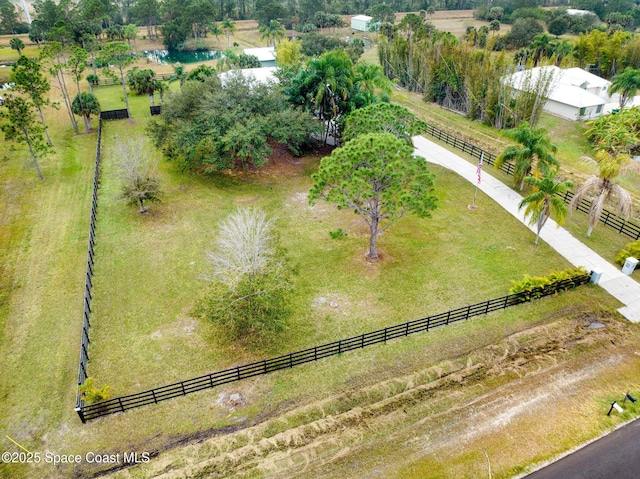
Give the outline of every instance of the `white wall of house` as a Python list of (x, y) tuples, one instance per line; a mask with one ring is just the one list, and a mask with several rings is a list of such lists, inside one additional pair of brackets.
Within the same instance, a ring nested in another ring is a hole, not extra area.
[(582, 113), (580, 108), (562, 103), (552, 100), (548, 100), (543, 110), (566, 119), (574, 121), (579, 120), (588, 120), (596, 118), (602, 115), (603, 111), (603, 105), (600, 105), (600, 111), (598, 111), (598, 106), (591, 106), (583, 108)]

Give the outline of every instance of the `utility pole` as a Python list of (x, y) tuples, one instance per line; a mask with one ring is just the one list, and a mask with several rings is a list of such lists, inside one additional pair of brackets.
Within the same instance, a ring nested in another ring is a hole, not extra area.
[(26, 22), (29, 24), (33, 23), (32, 22), (28, 8), (25, 0), (21, 0), (21, 4), (24, 11)]

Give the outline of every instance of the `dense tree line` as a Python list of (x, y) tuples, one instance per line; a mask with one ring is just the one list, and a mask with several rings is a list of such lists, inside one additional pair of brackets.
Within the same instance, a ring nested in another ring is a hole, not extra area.
[[(573, 43), (564, 39), (558, 39), (545, 33), (541, 22), (533, 17), (521, 17), (516, 19), (509, 34), (500, 36), (499, 29), (486, 26), (479, 28), (469, 27), (463, 37), (458, 38), (447, 32), (438, 31), (420, 15), (409, 14), (398, 24), (382, 23), (378, 43), (379, 60), (387, 76), (409, 90), (424, 94), (425, 99), (464, 113), (468, 116), (499, 128), (511, 128), (526, 120), (535, 125), (553, 79), (529, 75), (519, 93), (501, 79), (514, 69), (549, 64), (560, 66), (579, 66), (622, 84), (636, 84), (640, 77), (636, 72), (640, 66), (640, 35), (619, 29), (594, 29), (587, 33), (581, 33)], [(496, 22), (503, 13), (503, 7), (491, 7)], [(513, 55), (507, 54), (506, 49), (515, 50)], [(620, 87), (619, 92), (627, 91)]]
[(239, 75), (232, 75), (222, 84), (215, 76), (201, 81), (187, 81), (180, 92), (168, 95), (162, 110), (161, 120), (150, 124), (150, 133), (156, 144), (168, 159), (178, 162), (182, 169), (209, 172), (235, 168), (258, 168), (266, 164), (273, 148), (286, 148), (296, 155), (300, 155), (311, 145), (311, 134), (317, 130), (317, 125), (309, 114), (293, 108), (279, 90), (269, 85), (256, 84)]
[[(217, 35), (225, 29), (224, 22), (242, 19), (256, 19), (261, 26), (269, 26), (274, 19), (283, 27), (304, 32), (335, 28), (344, 25), (341, 15), (366, 13), (381, 21), (393, 21), (394, 12), (413, 11), (433, 12), (437, 9), (470, 9), (487, 5), (483, 0), (395, 0), (390, 3), (380, 0), (341, 0), (337, 1), (315, 0), (218, 0), (210, 2), (203, 0), (81, 0), (76, 3), (70, 0), (38, 0), (33, 4), (34, 20), (30, 29), (30, 38), (36, 42), (50, 40), (79, 43), (97, 37), (104, 36), (113, 41), (130, 40), (135, 33), (128, 25), (147, 26), (147, 36), (154, 38), (158, 36), (160, 25), (167, 46), (171, 48), (183, 47), (188, 40), (195, 41), (210, 34)], [(0, 0), (0, 27), (8, 33), (19, 32), (26, 27), (20, 23), (17, 8), (7, 0)], [(504, 18), (514, 17), (511, 4), (531, 4), (532, 2), (504, 2)], [(545, 6), (565, 3), (559, 0), (545, 2)], [(495, 5), (501, 5), (499, 0)]]

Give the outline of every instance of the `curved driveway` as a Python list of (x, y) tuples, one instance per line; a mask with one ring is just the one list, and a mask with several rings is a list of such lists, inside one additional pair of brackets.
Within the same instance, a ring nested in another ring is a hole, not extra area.
[[(640, 284), (628, 276), (622, 273), (619, 268), (611, 264), (570, 234), (567, 230), (558, 226), (553, 220), (549, 219), (545, 228), (541, 230), (540, 238), (546, 242), (575, 266), (582, 266), (589, 270), (599, 271), (603, 273), (599, 285), (626, 306), (617, 310), (625, 317), (632, 322), (640, 322)], [(413, 141), (416, 155), (425, 158), (428, 162), (436, 164), (455, 172), (473, 184), (477, 182), (477, 166), (433, 142), (421, 136), (414, 136)], [(487, 174), (483, 174), (479, 189), (485, 193), (534, 232), (534, 227), (529, 226), (518, 206), (523, 197), (498, 180)], [(640, 469), (635, 477), (640, 478)]]

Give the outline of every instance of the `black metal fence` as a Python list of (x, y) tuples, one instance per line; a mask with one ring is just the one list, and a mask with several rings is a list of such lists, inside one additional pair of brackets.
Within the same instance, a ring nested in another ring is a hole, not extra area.
[[(426, 133), (439, 140), (460, 150), (479, 160), (484, 153), (483, 161), (492, 166), (494, 166), (497, 155), (477, 147), (429, 124)], [(640, 225), (635, 224), (624, 219), (607, 209), (604, 209), (602, 214), (599, 219), (605, 225), (634, 240), (640, 239)], [(589, 213), (592, 204), (591, 200), (584, 198), (576, 208), (578, 210), (585, 213)], [(509, 163), (501, 166), (500, 170), (509, 175), (513, 175), (515, 169), (514, 165)], [(568, 204), (574, 196), (573, 192), (569, 191), (560, 197)]]
[(129, 114), (127, 109), (119, 109), (115, 110), (100, 111), (100, 120), (110, 120), (125, 119), (129, 118)]
[[(101, 148), (102, 126), (102, 119), (100, 119), (98, 126), (96, 152), (93, 186), (92, 203), (89, 230), (88, 250), (84, 290), (82, 331), (81, 340), (78, 379), (78, 387), (84, 384), (87, 378), (87, 364), (89, 359), (88, 350), (90, 341), (89, 336), (91, 305), (91, 295), (94, 260), (95, 232), (99, 183), (101, 164)], [(80, 394), (77, 392), (75, 409), (80, 414), (82, 410), (85, 406)]]
[(590, 273), (573, 277), (547, 286), (530, 291), (513, 294), (471, 305), (359, 335), (269, 359), (231, 368), (137, 393), (118, 397), (89, 405), (81, 405), (76, 408), (82, 422), (115, 413), (159, 402), (255, 376), (263, 375), (365, 347), (465, 320), (471, 317), (482, 315), (553, 294), (588, 283), (591, 277)]
[[(600, 217), (600, 221), (610, 228), (615, 229), (619, 233), (625, 235), (634, 240), (640, 239), (640, 226), (631, 222), (625, 220), (609, 210), (604, 209)], [(577, 205), (576, 209), (580, 211), (588, 214), (592, 206), (591, 201), (584, 199)], [(566, 203), (569, 203), (575, 195), (572, 191), (568, 191), (560, 196)]]

